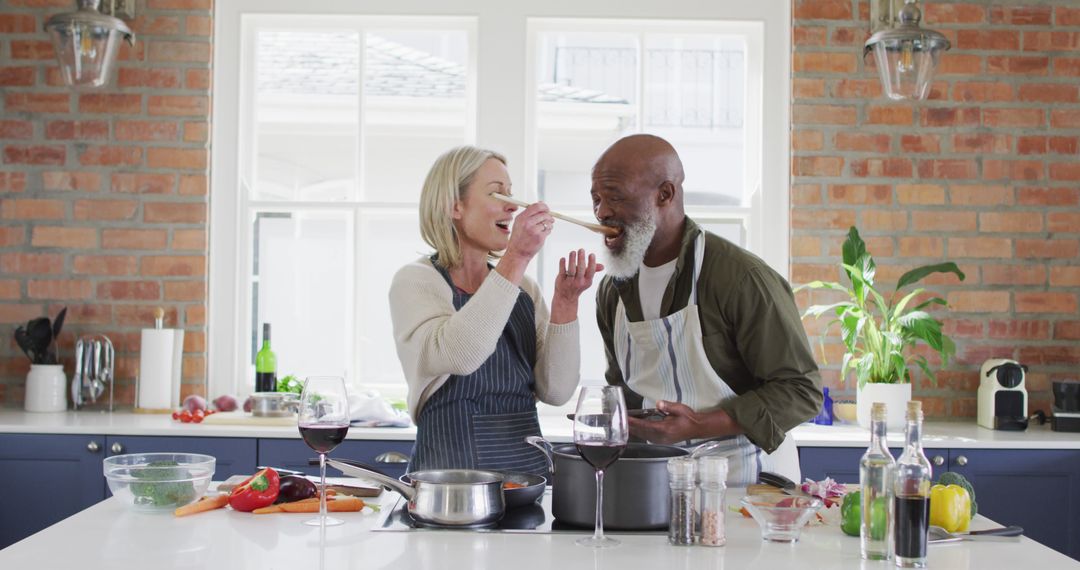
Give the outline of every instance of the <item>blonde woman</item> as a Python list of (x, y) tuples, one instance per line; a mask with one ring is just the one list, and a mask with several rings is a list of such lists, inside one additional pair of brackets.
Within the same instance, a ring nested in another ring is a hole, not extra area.
[(579, 381), (579, 350), (578, 299), (603, 267), (581, 249), (560, 260), (550, 312), (535, 281), (525, 276), (525, 269), (553, 230), (554, 220), (545, 204), (536, 203), (515, 214), (519, 208), (491, 197), (494, 192), (510, 195), (511, 184), (504, 156), (491, 151), (463, 145), (439, 156), (426, 177), (420, 201), (421, 234), (436, 253), (408, 264), (395, 274), (389, 296), (396, 348), (409, 386), (408, 405), (419, 430), (409, 469), (464, 468), (498, 469), (547, 474), (547, 461), (539, 451), (523, 442), (526, 436), (540, 434), (535, 401), (559, 405), (569, 400)]

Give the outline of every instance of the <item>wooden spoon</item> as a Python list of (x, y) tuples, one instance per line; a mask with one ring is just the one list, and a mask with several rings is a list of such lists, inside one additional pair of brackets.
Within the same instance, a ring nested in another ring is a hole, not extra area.
[[(572, 223), (601, 234), (607, 237), (615, 237), (621, 233), (617, 228), (583, 221), (553, 211), (549, 211), (552, 217)], [(495, 192), (490, 194), (493, 198), (522, 207), (528, 207), (530, 204), (499, 193)]]

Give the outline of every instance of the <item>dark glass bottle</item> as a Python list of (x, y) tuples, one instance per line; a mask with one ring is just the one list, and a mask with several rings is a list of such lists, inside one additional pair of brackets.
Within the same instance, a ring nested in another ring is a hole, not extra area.
[(895, 561), (897, 566), (907, 568), (926, 568), (928, 528), (929, 524), (929, 501), (932, 472), (931, 465), (923, 452), (921, 444), (921, 434), (923, 415), (920, 401), (909, 401), (906, 416), (906, 441), (904, 451), (897, 463), (895, 480), (894, 537)]
[(273, 392), (277, 390), (276, 369), (276, 355), (272, 350), (270, 344), (270, 323), (263, 323), (263, 344), (256, 356), (256, 369), (255, 392)]

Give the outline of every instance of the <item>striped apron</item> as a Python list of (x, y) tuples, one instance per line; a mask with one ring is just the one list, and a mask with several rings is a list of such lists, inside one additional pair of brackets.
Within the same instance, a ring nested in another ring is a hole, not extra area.
[[(658, 400), (679, 402), (697, 411), (713, 411), (725, 400), (736, 397), (735, 393), (710, 365), (704, 348), (697, 304), (697, 284), (704, 255), (704, 237), (699, 233), (694, 246), (693, 284), (687, 307), (666, 317), (638, 322), (629, 322), (621, 298), (617, 307), (614, 333), (616, 357), (627, 386), (644, 398), (643, 407), (654, 407)], [(797, 451), (791, 437), (786, 438), (779, 448), (771, 454), (766, 454), (742, 434), (708, 440), (718, 442), (710, 453), (729, 457), (728, 484), (740, 486), (756, 483), (760, 471), (778, 471), (797, 482), (801, 480), (798, 468)], [(684, 441), (684, 446), (694, 446), (707, 440)]]
[[(515, 305), (492, 354), (478, 369), (467, 375), (452, 375), (426, 402), (417, 419), (417, 436), (408, 471), (456, 468), (504, 470), (530, 473), (548, 476), (546, 458), (542, 452), (525, 442), (526, 436), (541, 435), (535, 403), (533, 366), (536, 360), (536, 338), (534, 304), (527, 293), (520, 291)], [(460, 310), (472, 296), (455, 287), (449, 274), (433, 257), (433, 264), (453, 290), (454, 310)]]

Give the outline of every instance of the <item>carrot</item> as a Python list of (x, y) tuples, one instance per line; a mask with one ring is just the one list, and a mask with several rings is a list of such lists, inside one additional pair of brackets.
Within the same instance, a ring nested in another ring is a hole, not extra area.
[(504, 481), (503, 485), (503, 489), (513, 489), (524, 488), (525, 485), (518, 483), (510, 481)]
[[(362, 499), (354, 497), (348, 497), (346, 498), (337, 498), (327, 501), (327, 512), (358, 512), (366, 505)], [(318, 501), (311, 502), (306, 500), (290, 503), (286, 503), (278, 505), (284, 512), (297, 513), (315, 513), (319, 512), (319, 505)]]
[(175, 516), (180, 517), (204, 512), (221, 508), (228, 504), (228, 494), (219, 494), (212, 496), (207, 496), (194, 503), (177, 508), (174, 512)]
[(284, 512), (280, 504), (273, 504), (266, 507), (258, 508), (251, 511), (254, 514), (264, 514), (277, 513)]

